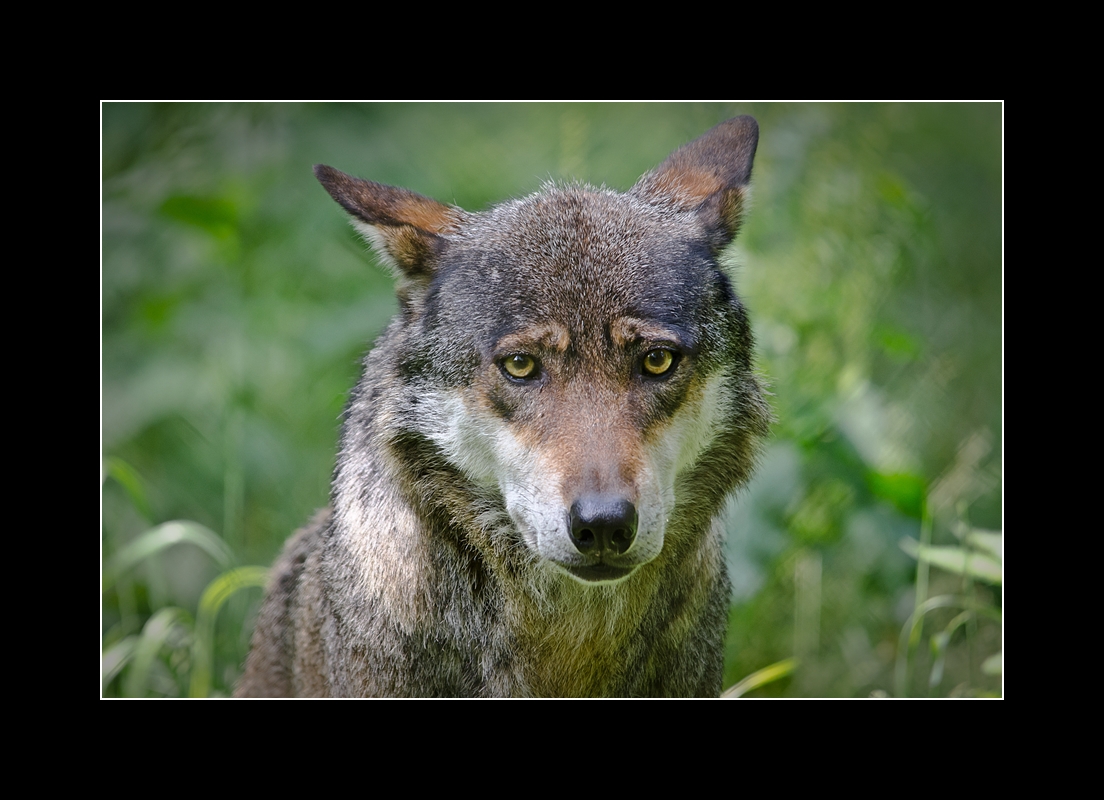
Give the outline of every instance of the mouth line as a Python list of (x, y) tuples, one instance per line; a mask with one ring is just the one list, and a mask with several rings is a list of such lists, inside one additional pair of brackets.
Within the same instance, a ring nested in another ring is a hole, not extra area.
[(625, 578), (634, 571), (636, 567), (622, 567), (604, 563), (599, 563), (588, 566), (579, 566), (559, 565), (563, 569), (577, 579), (585, 583), (617, 582)]

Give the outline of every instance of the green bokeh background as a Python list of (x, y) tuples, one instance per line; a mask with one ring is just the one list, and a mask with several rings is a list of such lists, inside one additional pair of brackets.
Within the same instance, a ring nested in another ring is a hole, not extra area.
[[(729, 116), (751, 113), (761, 124), (750, 214), (729, 256), (757, 336), (758, 365), (770, 385), (777, 423), (758, 477), (731, 507), (729, 561), (735, 589), (726, 663), (726, 686), (774, 662), (796, 657), (798, 667), (752, 693), (766, 696), (991, 695), (1001, 693), (1001, 583), (967, 569), (918, 569), (901, 540), (967, 550), (971, 531), (1002, 529), (1002, 104), (102, 104), (102, 112), (102, 402), (103, 694), (178, 695), (194, 690), (199, 658), (210, 666), (200, 694), (228, 694), (244, 659), (260, 589), (242, 589), (219, 607), (209, 648), (198, 648), (202, 593), (232, 566), (270, 564), (287, 536), (327, 500), (340, 413), (364, 352), (396, 308), (391, 281), (310, 173), (316, 162), (474, 210), (536, 190), (543, 181), (575, 178), (624, 190), (673, 150)], [(227, 547), (223, 561), (186, 541), (118, 568), (126, 545), (171, 519), (208, 528)], [(936, 595), (960, 598), (959, 606), (926, 614), (910, 650), (902, 633), (920, 602)]]

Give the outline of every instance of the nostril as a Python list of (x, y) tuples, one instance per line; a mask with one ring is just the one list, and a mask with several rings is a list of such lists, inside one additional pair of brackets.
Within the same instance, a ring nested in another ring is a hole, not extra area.
[(629, 549), (634, 541), (637, 522), (637, 513), (634, 505), (621, 497), (597, 494), (583, 496), (573, 503), (571, 509), (571, 534), (574, 545), (582, 554), (601, 558), (606, 555), (621, 555)]
[(631, 546), (634, 536), (632, 532), (624, 528), (619, 528), (613, 532), (612, 541), (613, 548), (619, 553), (625, 552)]

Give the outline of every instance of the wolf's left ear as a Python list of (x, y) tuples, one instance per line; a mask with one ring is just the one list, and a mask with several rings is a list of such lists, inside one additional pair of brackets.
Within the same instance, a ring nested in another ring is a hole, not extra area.
[(319, 164), (314, 167), (315, 175), (325, 189), (353, 218), (354, 226), (370, 240), (378, 252), (400, 275), (417, 283), (426, 283), (432, 277), (443, 235), (456, 231), (464, 215), (463, 211), (407, 190), (353, 177), (328, 166)]
[(663, 163), (640, 179), (629, 192), (651, 203), (669, 205), (683, 211), (696, 211), (713, 233), (715, 250), (720, 250), (736, 235), (741, 222), (758, 139), (758, 124), (751, 116), (741, 116), (720, 123), (701, 136), (672, 153)]

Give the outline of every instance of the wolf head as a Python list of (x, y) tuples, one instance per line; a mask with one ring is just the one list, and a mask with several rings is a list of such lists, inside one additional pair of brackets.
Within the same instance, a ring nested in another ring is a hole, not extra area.
[(723, 123), (675, 152), (625, 194), (584, 186), (547, 186), (533, 195), (473, 214), (400, 189), (354, 178), (324, 165), (314, 168), (319, 180), (397, 273), (402, 313), (387, 334), (391, 436), (419, 437), (484, 496), (499, 497), (525, 548), (538, 563), (590, 584), (620, 581), (661, 556), (672, 537), (701, 535), (732, 489), (746, 480), (769, 416), (751, 370), (751, 336), (744, 310), (716, 259), (740, 226), (758, 135), (754, 119), (743, 116)]

